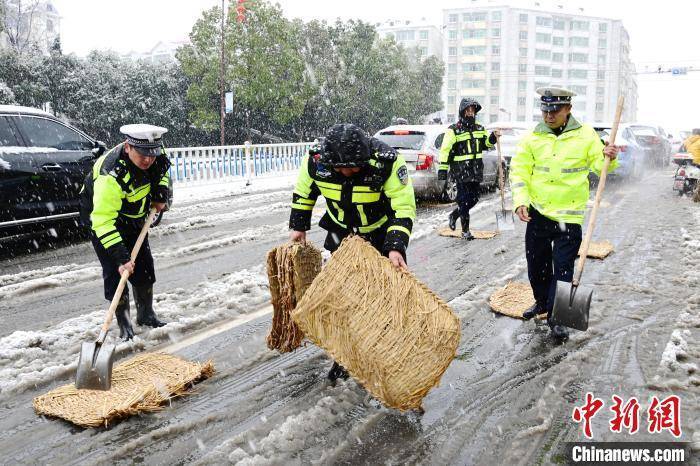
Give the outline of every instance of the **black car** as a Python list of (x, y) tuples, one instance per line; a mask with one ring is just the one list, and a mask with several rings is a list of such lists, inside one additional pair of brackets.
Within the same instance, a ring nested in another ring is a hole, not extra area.
[[(46, 230), (59, 221), (71, 220), (78, 221), (80, 197), (79, 193), (86, 175), (96, 159), (105, 152), (105, 144), (66, 124), (47, 112), (27, 107), (0, 105), (0, 241), (23, 234)], [(172, 187), (169, 195), (172, 201)]]

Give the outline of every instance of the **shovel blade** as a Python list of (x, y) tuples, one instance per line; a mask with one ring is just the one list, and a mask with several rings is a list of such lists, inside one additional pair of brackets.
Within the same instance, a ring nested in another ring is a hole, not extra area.
[(587, 330), (589, 317), (590, 304), (592, 299), (593, 289), (587, 286), (579, 285), (575, 287), (569, 282), (557, 281), (555, 298), (554, 303), (551, 320), (551, 325), (559, 325), (583, 331)]
[(84, 389), (101, 390), (105, 391), (111, 389), (112, 371), (114, 360), (115, 346), (110, 344), (101, 344), (95, 342), (91, 343), (83, 343), (81, 349), (80, 357), (77, 370), (75, 386), (79, 389)]
[(512, 210), (497, 210), (496, 213), (496, 223), (498, 231), (509, 231), (514, 230), (514, 218)]

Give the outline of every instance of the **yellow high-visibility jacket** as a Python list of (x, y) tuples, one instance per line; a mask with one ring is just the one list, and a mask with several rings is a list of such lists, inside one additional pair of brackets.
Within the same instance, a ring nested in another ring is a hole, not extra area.
[[(537, 125), (533, 132), (525, 136), (520, 142), (510, 165), (510, 178), (514, 208), (521, 206), (531, 206), (545, 216), (558, 222), (582, 224), (589, 196), (589, 184), (588, 175), (591, 170), (599, 175), (604, 163), (603, 144), (595, 130), (590, 126), (581, 124), (571, 116), (563, 132), (558, 136), (543, 122)], [(619, 163), (616, 159), (610, 166), (610, 171), (618, 167)]]
[(81, 204), (81, 217), (84, 223), (90, 225), (93, 233), (104, 248), (117, 263), (122, 264), (130, 260), (130, 252), (124, 243), (124, 235), (134, 239), (138, 234), (149, 211), (151, 202), (167, 202), (169, 190), (169, 170), (170, 163), (164, 148), (151, 167), (146, 171), (140, 169), (131, 162), (120, 144), (98, 159), (95, 163), (92, 170), (86, 177), (82, 191)]
[(471, 126), (467, 126), (461, 122), (457, 122), (446, 129), (440, 149), (440, 170), (452, 170), (456, 180), (468, 182), (483, 182), (483, 162), (482, 157), (483, 150), (491, 148), (495, 145), (495, 136), (491, 137), (479, 122)]
[(289, 226), (292, 230), (305, 231), (310, 229), (312, 210), (319, 195), (323, 195), (326, 200), (326, 212), (318, 225), (329, 231), (368, 233), (381, 228), (386, 228), (387, 232), (382, 253), (394, 250), (405, 253), (416, 214), (415, 198), (413, 188), (404, 159), (390, 147), (371, 137), (370, 144), (372, 154), (368, 165), (352, 177), (346, 177), (321, 163), (316, 156), (307, 155), (303, 160), (293, 194)]
[(700, 135), (692, 135), (685, 139), (683, 144), (688, 152), (692, 155), (692, 162), (697, 165), (700, 165)]

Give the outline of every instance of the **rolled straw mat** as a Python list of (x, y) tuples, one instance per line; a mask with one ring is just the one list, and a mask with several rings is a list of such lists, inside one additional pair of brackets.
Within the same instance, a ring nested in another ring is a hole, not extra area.
[(494, 292), (489, 299), (489, 305), (493, 311), (499, 313), (516, 318), (522, 318), (524, 312), (529, 308), (535, 304), (535, 301), (531, 287), (529, 284), (521, 282), (510, 282), (502, 288)]
[(192, 384), (209, 377), (215, 372), (211, 360), (203, 364), (188, 361), (172, 355), (161, 353), (150, 353), (137, 356), (116, 366), (112, 374), (112, 386), (109, 391), (76, 389), (74, 384), (64, 385), (34, 399), (32, 403), (37, 414), (61, 418), (83, 427), (93, 427), (106, 426), (118, 419), (144, 412), (151, 412), (161, 410), (165, 401), (176, 397), (185, 395)]
[(309, 288), (291, 315), (309, 339), (324, 349), (375, 397), (390, 407), (404, 410), (420, 408), (422, 400), (430, 389), (436, 385), (454, 357), (460, 336), (460, 323), (450, 307), (410, 273), (395, 268), (387, 258), (383, 257), (367, 242), (355, 235), (344, 240)]
[[(489, 239), (494, 238), (499, 233), (495, 231), (481, 230), (469, 230), (476, 239)], [(461, 238), (462, 234), (462, 229), (452, 230), (448, 227), (443, 227), (438, 230), (438, 234), (442, 236), (451, 237)]]
[[(614, 248), (611, 242), (604, 240), (606, 241), (596, 242), (591, 241), (589, 245), (589, 249), (587, 255), (587, 257), (599, 259), (604, 259), (614, 251)], [(580, 249), (578, 255), (581, 256), (581, 251)]]
[(267, 259), (267, 271), (270, 288), (272, 305), (274, 310), (271, 328), (267, 338), (267, 345), (269, 349), (276, 349), (283, 353), (292, 351), (300, 346), (304, 337), (303, 333), (291, 318), (290, 314), (320, 271), (322, 259), (320, 250), (310, 243), (295, 242), (281, 245), (268, 252)]

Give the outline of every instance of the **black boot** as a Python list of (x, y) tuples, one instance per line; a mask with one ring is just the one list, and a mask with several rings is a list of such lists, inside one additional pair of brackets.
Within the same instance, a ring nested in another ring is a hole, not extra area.
[(525, 311), (522, 316), (524, 320), (529, 320), (535, 317), (540, 314), (545, 313), (544, 309), (540, 304), (536, 303), (536, 304), (532, 306)]
[(456, 228), (456, 224), (457, 220), (459, 217), (459, 209), (454, 209), (449, 215), (449, 228), (454, 231)]
[(461, 223), (462, 227), (462, 238), (467, 240), (470, 241), (474, 239), (474, 237), (471, 233), (469, 227), (470, 219), (470, 215), (465, 215), (467, 216), (460, 216)]
[(153, 307), (153, 287), (149, 285), (147, 286), (139, 287), (133, 286), (134, 298), (137, 310), (137, 324), (141, 326), (148, 326), (156, 328), (166, 325), (166, 323), (159, 320), (155, 314)]
[(115, 314), (120, 331), (120, 337), (126, 341), (133, 339), (134, 333), (130, 320), (130, 308), (128, 294), (128, 289), (125, 289), (124, 293), (123, 293), (115, 311)]
[(335, 361), (334, 361), (333, 365), (329, 372), (327, 377), (331, 382), (335, 382), (339, 378), (345, 379), (344, 380), (348, 378), (348, 374), (346, 370), (340, 365)]

